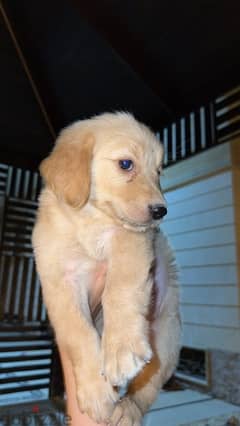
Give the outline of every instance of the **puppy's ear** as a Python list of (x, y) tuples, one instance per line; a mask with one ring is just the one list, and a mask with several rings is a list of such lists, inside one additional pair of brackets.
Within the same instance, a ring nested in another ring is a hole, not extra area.
[(65, 139), (63, 132), (50, 156), (40, 163), (40, 172), (45, 181), (46, 185), (50, 187), (60, 199), (64, 199), (69, 204), (74, 207), (81, 207), (86, 203), (89, 196), (90, 188), (91, 161), (92, 157), (94, 142), (94, 138), (91, 134), (86, 135), (79, 141)]

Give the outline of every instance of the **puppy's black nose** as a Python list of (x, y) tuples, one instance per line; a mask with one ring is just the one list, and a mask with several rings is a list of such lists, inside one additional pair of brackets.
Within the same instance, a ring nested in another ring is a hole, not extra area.
[(164, 205), (160, 204), (152, 204), (154, 205), (149, 205), (149, 209), (152, 217), (155, 221), (156, 220), (163, 218), (167, 213), (167, 209)]

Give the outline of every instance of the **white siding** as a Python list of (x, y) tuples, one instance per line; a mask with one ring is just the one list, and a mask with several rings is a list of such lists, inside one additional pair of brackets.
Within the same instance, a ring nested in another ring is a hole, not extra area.
[[(185, 233), (184, 238), (184, 245), (185, 249), (195, 249), (199, 247), (201, 248), (212, 247), (219, 245), (235, 244), (236, 240), (235, 229), (233, 225), (225, 225), (221, 226), (221, 233), (218, 226), (213, 228), (207, 229), (202, 229), (200, 233), (199, 230)], [(172, 235), (171, 239), (173, 244), (176, 249), (182, 249), (183, 243), (183, 237), (182, 233), (178, 234)]]
[[(213, 227), (219, 226), (220, 227), (225, 224), (232, 224), (234, 221), (234, 211), (233, 206), (228, 206), (218, 208), (217, 216), (215, 209), (208, 211), (206, 210), (198, 214), (192, 215), (190, 216), (184, 215), (184, 217), (179, 216), (178, 218), (171, 220), (165, 219), (164, 225), (164, 229), (168, 232), (169, 235), (190, 231), (206, 229), (210, 229)], [(168, 204), (169, 210), (175, 207), (169, 203)]]
[(184, 321), (186, 324), (205, 325), (220, 327), (238, 328), (240, 324), (238, 308), (227, 305), (223, 306), (216, 306), (216, 301), (212, 300), (212, 305), (190, 304), (183, 304), (184, 314)]
[(187, 285), (203, 285), (212, 286), (233, 285), (237, 290), (237, 272), (236, 265), (216, 265), (212, 266), (200, 265), (202, 266), (191, 268), (193, 267), (185, 268), (181, 268), (180, 274), (182, 286)]
[(232, 264), (236, 264), (236, 249), (235, 245), (229, 245), (218, 246), (207, 248), (198, 248), (190, 250), (184, 249), (176, 251), (177, 255), (177, 259), (182, 268), (186, 267), (206, 265), (221, 265), (225, 264), (227, 265)]
[(170, 208), (168, 220), (173, 220), (180, 217), (180, 218), (195, 215), (193, 216), (199, 215), (208, 211), (215, 210), (219, 208), (224, 207), (231, 206), (233, 202), (232, 191), (232, 186), (222, 188), (224, 189), (219, 189), (213, 192), (208, 190), (207, 181), (203, 185), (205, 186), (206, 194), (196, 194), (191, 198), (190, 198), (170, 204), (172, 208)]
[(181, 300), (182, 304), (212, 306), (213, 303), (218, 306), (234, 306), (236, 302), (238, 295), (238, 291), (235, 285), (231, 285), (229, 284), (222, 286), (219, 284), (212, 286), (207, 285), (209, 284), (202, 284), (197, 286), (195, 285), (191, 285), (182, 287), (181, 296)]
[(240, 348), (239, 329), (233, 328), (214, 327), (210, 325), (209, 326), (203, 325), (185, 324), (184, 322), (183, 327), (183, 344), (189, 347), (207, 349), (212, 349), (216, 348), (221, 350), (230, 351), (237, 353), (240, 353)]
[(181, 293), (181, 306), (183, 321), (183, 345), (198, 348), (231, 350), (240, 353), (240, 316), (236, 244), (232, 174), (231, 169), (211, 177), (203, 178), (198, 181), (164, 193), (168, 204), (168, 214), (161, 227), (167, 234), (176, 252), (176, 256), (180, 269)]

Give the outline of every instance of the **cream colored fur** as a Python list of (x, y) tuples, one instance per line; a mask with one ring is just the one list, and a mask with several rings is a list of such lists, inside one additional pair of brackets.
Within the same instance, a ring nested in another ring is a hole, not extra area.
[[(157, 229), (159, 223), (151, 218), (148, 206), (155, 203), (165, 203), (159, 184), (158, 171), (161, 167), (163, 152), (162, 147), (148, 128), (134, 119), (129, 113), (102, 114), (91, 119), (77, 122), (62, 131), (51, 154), (41, 165), (40, 169), (46, 184), (40, 197), (37, 221), (33, 235), (33, 244), (44, 297), (50, 319), (55, 330), (57, 343), (67, 351), (72, 362), (77, 386), (77, 395), (80, 409), (97, 421), (108, 422), (112, 425), (136, 426), (141, 424), (141, 418), (175, 368), (179, 351), (180, 327), (177, 277), (172, 253), (164, 236)], [(105, 267), (100, 309), (94, 321), (91, 301), (95, 281)], [(127, 171), (120, 168), (118, 160), (131, 159), (134, 165), (132, 170)], [(119, 399), (118, 387), (128, 386), (128, 391), (123, 400)]]

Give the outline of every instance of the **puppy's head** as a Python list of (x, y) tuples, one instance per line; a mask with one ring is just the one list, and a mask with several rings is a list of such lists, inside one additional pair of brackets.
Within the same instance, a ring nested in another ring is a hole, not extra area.
[(163, 156), (163, 150), (162, 146), (151, 131), (145, 126), (137, 121), (130, 114), (120, 113), (115, 114), (107, 114), (98, 118), (101, 123), (101, 130), (98, 134), (98, 141), (95, 148), (92, 167), (92, 180), (91, 199), (95, 201), (96, 205), (115, 216), (124, 222), (134, 226), (143, 225), (149, 225), (162, 217), (166, 214), (166, 210), (165, 201), (160, 189), (159, 178)]
[(161, 192), (159, 182), (163, 153), (162, 146), (151, 131), (145, 126), (137, 121), (130, 114), (122, 113), (104, 114), (91, 119), (78, 122), (69, 127), (62, 132), (52, 153), (41, 165), (40, 170), (46, 182), (56, 194), (74, 207), (81, 207), (88, 201), (106, 213), (117, 219), (134, 226), (149, 225), (166, 214), (165, 202)]

